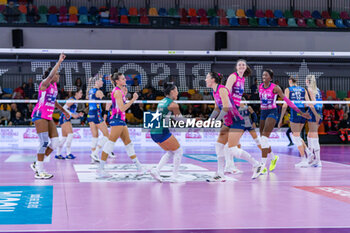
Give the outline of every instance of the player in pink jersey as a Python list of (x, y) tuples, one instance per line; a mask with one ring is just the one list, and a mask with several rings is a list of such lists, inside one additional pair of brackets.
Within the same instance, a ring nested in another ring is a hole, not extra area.
[(278, 115), (276, 103), (277, 95), (285, 101), (292, 109), (301, 114), (301, 116), (308, 119), (311, 116), (307, 113), (302, 112), (298, 107), (285, 96), (283, 92), (279, 86), (271, 82), (273, 78), (273, 72), (270, 68), (263, 71), (262, 81), (264, 82), (260, 84), (259, 89), (259, 94), (261, 101), (260, 131), (262, 152), (262, 156), (261, 169), (257, 175), (258, 176), (267, 172), (266, 165), (268, 153), (275, 157), (271, 161), (269, 169), (271, 171), (273, 171), (279, 158), (278, 156), (274, 156), (272, 152), (271, 147), (269, 144), (268, 139), (275, 125), (278, 118)]
[[(245, 77), (247, 77), (251, 75), (251, 70), (247, 63), (244, 59), (239, 59), (236, 63), (235, 70), (236, 68), (236, 72), (232, 73), (228, 78), (225, 85), (231, 93), (231, 96), (235, 103), (237, 110), (240, 106), (240, 102), (244, 91)], [(226, 144), (224, 149), (225, 151), (225, 157), (226, 163), (225, 172), (228, 173), (234, 174), (238, 174), (243, 173), (235, 166), (234, 161), (234, 155), (229, 151), (228, 147), (228, 143)], [(229, 130), (230, 129), (227, 129), (227, 134)], [(243, 126), (243, 120), (241, 123), (242, 123)]]
[[(218, 170), (216, 174), (213, 178), (207, 181), (216, 181), (223, 182), (227, 180), (224, 175), (225, 157), (225, 153), (224, 146), (230, 138), (229, 132), (236, 133), (236, 128), (232, 128), (241, 125), (244, 127), (244, 123), (241, 116), (240, 116), (234, 101), (230, 92), (224, 85), (220, 85), (221, 81), (221, 75), (215, 72), (210, 72), (206, 77), (206, 83), (207, 87), (212, 88), (215, 101), (215, 108), (214, 112), (217, 112), (211, 114), (210, 118), (213, 119), (219, 120), (223, 119), (224, 125), (221, 129), (217, 142), (215, 147), (217, 156), (218, 164)], [(251, 157), (249, 153), (237, 147), (239, 141), (240, 135), (239, 135), (237, 144), (234, 149), (230, 143), (229, 145), (230, 147), (228, 151), (230, 153), (235, 153), (236, 156), (243, 158), (247, 160), (255, 167), (259, 165), (258, 161)]]
[[(239, 157), (246, 156), (248, 160), (254, 167), (254, 175), (258, 168), (259, 163), (258, 163), (245, 151), (238, 147), (240, 139), (243, 134), (245, 130), (245, 123), (242, 117), (241, 121), (237, 118), (235, 123), (230, 128), (230, 132), (228, 138), (228, 143), (224, 148), (226, 160), (226, 165), (225, 172), (236, 174), (243, 172), (235, 167), (233, 160), (234, 156)], [(236, 62), (236, 72), (232, 73), (228, 78), (225, 86), (230, 90), (231, 94), (237, 109), (239, 109), (242, 96), (244, 92), (245, 78), (250, 76), (252, 71), (245, 60), (241, 59)]]
[[(62, 53), (60, 56), (58, 61), (54, 67), (46, 70), (43, 76), (44, 80), (40, 83), (39, 88), (38, 101), (33, 111), (32, 116), (32, 121), (34, 122), (38, 136), (40, 141), (40, 145), (38, 151), (37, 157), (37, 161), (30, 165), (34, 172), (35, 170), (35, 178), (40, 179), (49, 179), (53, 177), (53, 175), (48, 173), (44, 170), (44, 157), (50, 155), (52, 151), (56, 149), (59, 144), (59, 141), (57, 129), (52, 117), (55, 107), (56, 107), (65, 114), (66, 117), (69, 118), (69, 114), (61, 105), (57, 103), (56, 98), (58, 93), (57, 86), (57, 82), (59, 81), (59, 77), (58, 70), (61, 64), (64, 60), (66, 56)], [(50, 143), (48, 142), (50, 137)]]
[(109, 139), (104, 146), (100, 162), (100, 165), (97, 171), (97, 178), (108, 178), (112, 176), (105, 171), (104, 167), (109, 154), (113, 151), (115, 143), (120, 136), (125, 146), (126, 151), (128, 155), (132, 160), (136, 166), (139, 174), (143, 174), (144, 170), (137, 157), (134, 148), (134, 146), (130, 139), (128, 128), (125, 121), (125, 111), (138, 99), (138, 94), (136, 93), (133, 94), (133, 98), (126, 104), (126, 98), (123, 91), (124, 86), (126, 86), (126, 80), (125, 76), (121, 73), (114, 73), (111, 79), (112, 82), (115, 87), (112, 92), (111, 96), (112, 102), (112, 112), (109, 123), (111, 127), (111, 131), (109, 137)]

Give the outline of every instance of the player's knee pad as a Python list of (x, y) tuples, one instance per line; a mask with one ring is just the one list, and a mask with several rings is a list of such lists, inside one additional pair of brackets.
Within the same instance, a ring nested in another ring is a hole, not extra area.
[(49, 139), (48, 132), (38, 133), (40, 144), (38, 150), (38, 154), (45, 154), (45, 152), (49, 144)]
[(103, 147), (105, 143), (109, 140), (108, 137), (104, 136), (98, 141), (98, 145), (101, 149)]
[(254, 139), (255, 142), (258, 146), (262, 144), (261, 143), (260, 137), (258, 137)]
[(67, 142), (66, 146), (69, 147), (71, 147), (72, 142), (73, 138), (73, 134), (68, 134), (67, 137)]
[(216, 142), (218, 143), (215, 144), (215, 148), (217, 156), (218, 157), (223, 157), (225, 154), (225, 145), (221, 143)]
[(129, 144), (125, 146), (126, 151), (129, 157), (134, 156), (132, 155), (136, 155), (135, 154), (134, 146), (132, 142), (129, 143)]
[(114, 148), (114, 145), (116, 143), (109, 140), (104, 144), (103, 151), (104, 152), (107, 154), (111, 154), (109, 153), (113, 152)]
[(50, 142), (49, 147), (53, 150), (54, 150), (59, 146), (60, 142), (58, 137), (54, 137), (50, 139)]
[(264, 136), (262, 136), (260, 140), (261, 141), (261, 145), (262, 149), (266, 149), (270, 148), (268, 137)]
[(91, 148), (96, 148), (97, 147), (98, 139), (97, 137), (93, 137), (92, 140), (91, 144)]
[(292, 135), (293, 140), (294, 144), (298, 147), (303, 145), (302, 142), (302, 140), (300, 136), (296, 136)]

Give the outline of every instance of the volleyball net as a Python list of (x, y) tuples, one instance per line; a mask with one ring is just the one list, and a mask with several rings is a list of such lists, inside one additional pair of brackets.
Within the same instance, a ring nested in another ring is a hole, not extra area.
[[(17, 121), (31, 126), (29, 114), (37, 101), (38, 85), (42, 79), (43, 72), (57, 61), (59, 53), (63, 52), (68, 56), (59, 69), (60, 76), (58, 102), (62, 104), (73, 102), (67, 100), (79, 87), (84, 93), (83, 99), (75, 101), (78, 105), (78, 111), (83, 112), (85, 116), (71, 121), (74, 126), (88, 126), (86, 116), (88, 103), (102, 103), (103, 109), (110, 101), (110, 93), (113, 87), (109, 79), (109, 75), (116, 71), (124, 73), (127, 81), (129, 99), (135, 91), (139, 94), (139, 98), (126, 114), (128, 125), (142, 128), (144, 112), (151, 112), (156, 110), (157, 103), (164, 97), (163, 90), (164, 83), (172, 82), (178, 87), (179, 95), (177, 102), (183, 114), (197, 118), (207, 119), (214, 107), (214, 102), (211, 94), (212, 90), (206, 87), (205, 80), (206, 74), (211, 71), (220, 72), (224, 77), (224, 82), (234, 70), (236, 61), (242, 58), (246, 60), (252, 71), (252, 75), (246, 79), (244, 96), (246, 100), (241, 102), (252, 107), (260, 118), (260, 101), (257, 91), (264, 69), (268, 68), (274, 70), (274, 77), (272, 81), (277, 84), (283, 89), (287, 88), (289, 76), (296, 78), (299, 86), (306, 87), (305, 79), (309, 74), (316, 77), (318, 87), (322, 92), (323, 101), (317, 103), (323, 104), (324, 113), (323, 118), (324, 122), (328, 122), (324, 133), (332, 132), (335, 134), (340, 132), (342, 121), (345, 128), (349, 112), (350, 96), (350, 82), (349, 69), (350, 53), (346, 52), (258, 51), (172, 51), (122, 50), (62, 50), (40, 49), (0, 49), (0, 84), (1, 88), (0, 111), (0, 124), (4, 126), (10, 124), (18, 114), (25, 121)], [(103, 85), (101, 89), (105, 95), (105, 99), (98, 101), (86, 100), (86, 90), (91, 87), (90, 79), (97, 76), (102, 77)], [(61, 113), (55, 111), (54, 118), (57, 122)], [(278, 100), (279, 112), (284, 101)], [(306, 104), (316, 104), (316, 102), (302, 101)]]

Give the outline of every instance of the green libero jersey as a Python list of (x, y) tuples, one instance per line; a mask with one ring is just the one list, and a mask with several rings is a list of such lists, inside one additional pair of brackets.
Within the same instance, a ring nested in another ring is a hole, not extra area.
[(170, 132), (168, 128), (163, 128), (163, 119), (165, 119), (169, 113), (170, 115), (171, 113), (168, 109), (169, 105), (173, 102), (173, 100), (167, 97), (166, 97), (160, 101), (157, 107), (157, 110), (160, 114), (161, 112), (160, 121), (160, 128), (155, 128), (150, 130), (150, 133), (153, 134), (162, 134)]

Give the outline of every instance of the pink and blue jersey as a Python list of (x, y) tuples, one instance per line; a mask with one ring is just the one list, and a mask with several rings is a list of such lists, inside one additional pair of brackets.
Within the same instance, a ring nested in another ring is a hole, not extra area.
[(277, 85), (271, 82), (268, 88), (264, 88), (264, 83), (261, 83), (259, 87), (259, 95), (261, 102), (261, 110), (275, 109), (277, 108), (276, 103), (277, 96), (278, 94), (273, 92), (274, 88)]
[(240, 77), (237, 72), (233, 73), (236, 77), (236, 80), (232, 87), (231, 91), (231, 95), (235, 105), (238, 107), (240, 106), (240, 102), (242, 98), (243, 92), (244, 94), (244, 89), (245, 79), (244, 77)]
[(126, 102), (126, 98), (122, 90), (117, 86), (113, 89), (111, 96), (112, 102), (112, 113), (110, 119), (115, 118), (119, 119), (123, 121), (125, 121), (125, 112), (121, 111), (118, 106), (116, 98), (114, 96), (115, 92), (119, 90), (122, 94), (122, 98), (124, 105)]
[(227, 113), (224, 118), (224, 123), (227, 127), (228, 126), (232, 125), (235, 118), (235, 116), (240, 116), (237, 109), (236, 110), (235, 104), (232, 98), (229, 90), (223, 85), (218, 85), (216, 91), (213, 92), (213, 96), (216, 104), (219, 108), (221, 111), (223, 107), (222, 99), (220, 95), (220, 90), (221, 88), (225, 88), (228, 92), (229, 101), (229, 109)]
[(58, 92), (57, 88), (57, 84), (55, 83), (49, 85), (46, 90), (42, 91), (43, 90), (40, 90), (42, 84), (41, 82), (39, 86), (38, 101), (33, 111), (31, 117), (33, 118), (37, 118), (49, 120), (52, 120), (52, 116), (55, 108), (55, 103)]

